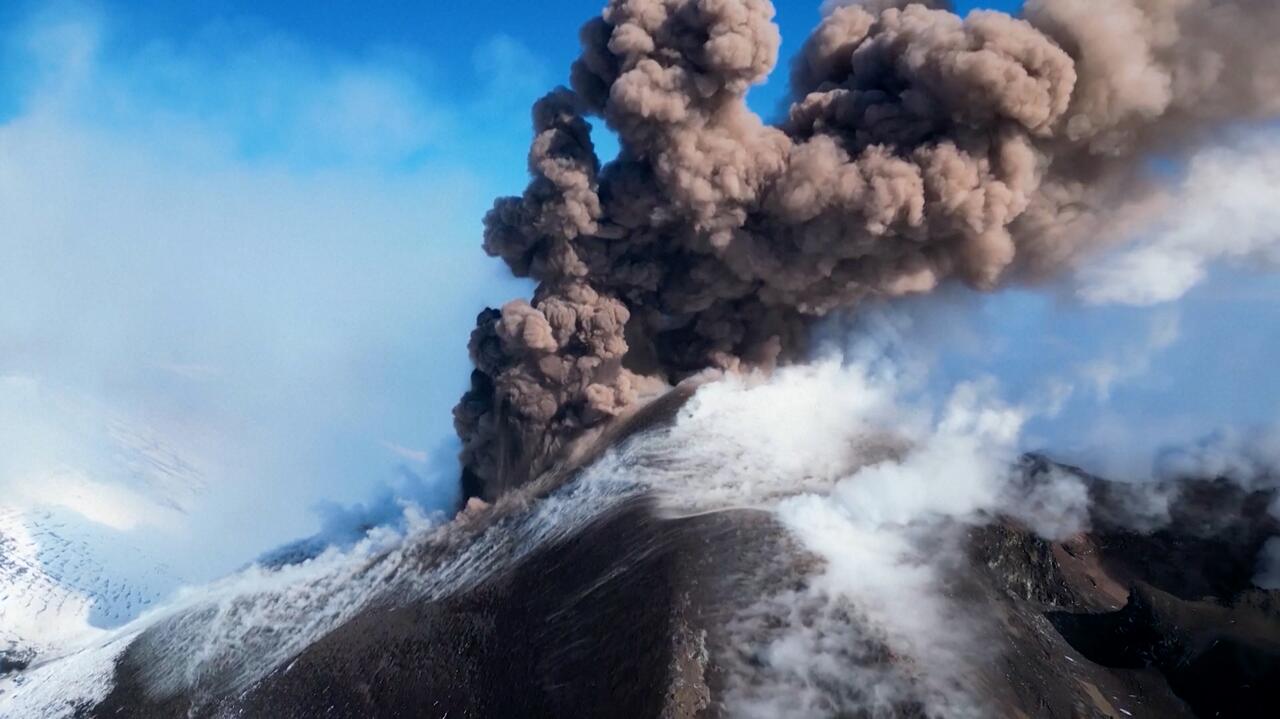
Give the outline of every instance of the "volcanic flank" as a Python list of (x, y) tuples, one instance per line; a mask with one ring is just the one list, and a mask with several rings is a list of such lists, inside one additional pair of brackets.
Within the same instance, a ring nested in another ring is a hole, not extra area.
[[(1033, 503), (1001, 500), (1001, 513), (960, 513), (898, 527), (859, 520), (850, 525), (858, 541), (833, 554), (811, 539), (833, 528), (812, 512), (802, 528), (790, 520), (807, 503), (766, 498), (816, 472), (820, 464), (792, 462), (770, 450), (747, 454), (762, 481), (716, 487), (742, 473), (732, 461), (718, 474), (706, 465), (726, 455), (720, 410), (737, 408), (681, 390), (670, 394), (608, 430), (577, 467), (562, 467), (443, 526), (416, 531), (389, 547), (379, 545), (231, 581), (75, 657), (34, 668), (7, 698), (15, 716), (168, 717), (272, 716), (588, 717), (1268, 717), (1275, 706), (1280, 667), (1280, 592), (1252, 588), (1254, 558), (1280, 525), (1267, 509), (1278, 497), (1275, 487), (1250, 490), (1230, 481), (1183, 478), (1148, 486), (1114, 484), (1033, 455), (1009, 468), (1006, 490)], [(832, 477), (878, 461), (866, 445), (833, 466)], [(1079, 524), (1052, 540), (1030, 527), (1068, 514)], [(1079, 488), (1069, 512), (1043, 506), (1066, 488)], [(891, 443), (871, 441), (885, 457), (905, 451)], [(1167, 501), (1160, 519), (1148, 515), (1153, 497)], [(727, 508), (724, 501), (745, 499), (761, 509)], [(689, 483), (712, 479), (702, 491)]]

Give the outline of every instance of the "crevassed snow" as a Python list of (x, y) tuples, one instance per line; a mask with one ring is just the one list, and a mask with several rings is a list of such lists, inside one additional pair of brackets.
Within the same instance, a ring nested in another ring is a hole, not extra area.
[(180, 579), (115, 533), (85, 523), (69, 513), (53, 510), (24, 510), (0, 505), (0, 649), (31, 648), (41, 653), (74, 644), (97, 629), (117, 627), (138, 616), (177, 588)]

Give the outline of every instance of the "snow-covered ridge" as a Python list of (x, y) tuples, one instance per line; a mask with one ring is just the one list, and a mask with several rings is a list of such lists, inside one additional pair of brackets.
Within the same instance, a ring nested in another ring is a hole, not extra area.
[(0, 505), (0, 651), (34, 651), (41, 656), (103, 630), (122, 625), (170, 594), (181, 582), (178, 576), (126, 541), (125, 535), (101, 529), (67, 512), (43, 509), (19, 509)]

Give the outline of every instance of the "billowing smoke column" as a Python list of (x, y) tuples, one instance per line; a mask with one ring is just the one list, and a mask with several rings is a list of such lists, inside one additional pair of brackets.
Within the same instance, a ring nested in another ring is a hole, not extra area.
[[(983, 290), (1052, 274), (1088, 249), (1117, 239), (1158, 193), (1143, 177), (1143, 161), (1154, 153), (1177, 154), (1225, 123), (1280, 115), (1280, 4), (1272, 0), (1029, 0), (1022, 20), (997, 12), (974, 12), (962, 19), (935, 2), (910, 4), (882, 0), (833, 6), (794, 61), (789, 115), (779, 126), (766, 125), (745, 103), (746, 92), (774, 69), (780, 40), (767, 0), (614, 0), (581, 30), (582, 53), (572, 70), (572, 89), (558, 88), (534, 105), (529, 186), (521, 197), (500, 198), (485, 220), (485, 250), (539, 283), (533, 298), (481, 313), (469, 347), (476, 367), (471, 388), (455, 410), (467, 493), (492, 497), (544, 468), (565, 441), (623, 411), (645, 392), (706, 369), (767, 368), (802, 352), (809, 323), (867, 297), (927, 292), (951, 278)], [(620, 139), (620, 155), (603, 166), (593, 148), (587, 116), (602, 118)]]

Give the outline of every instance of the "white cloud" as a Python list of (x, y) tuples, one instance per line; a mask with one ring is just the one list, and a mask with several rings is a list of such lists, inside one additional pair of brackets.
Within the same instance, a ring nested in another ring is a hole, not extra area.
[[(727, 669), (726, 705), (732, 715), (769, 717), (890, 712), (895, 701), (920, 699), (932, 715), (981, 716), (981, 693), (963, 673), (969, 658), (984, 651), (981, 623), (946, 590), (946, 575), (960, 558), (958, 528), (998, 512), (1012, 515), (1051, 537), (1070, 535), (1084, 527), (1087, 495), (1079, 479), (1059, 472), (1026, 486), (1015, 470), (1024, 422), (1038, 410), (1006, 403), (993, 379), (961, 382), (936, 395), (917, 383), (913, 371), (902, 371), (893, 330), (907, 324), (905, 318), (885, 317), (886, 337), (870, 337), (845, 355), (778, 370), (771, 377), (727, 377), (702, 387), (679, 413), (675, 426), (639, 437), (587, 470), (581, 483), (640, 482), (652, 487), (670, 511), (692, 514), (746, 506), (774, 513), (806, 548), (824, 560), (806, 581), (767, 597), (731, 625), (742, 656), (755, 658), (745, 677)], [(875, 658), (878, 642), (902, 662), (888, 668)], [(830, 693), (830, 686), (854, 688)]]
[(93, 401), (58, 390), (32, 377), (11, 377), (0, 379), (0, 502), (26, 509), (66, 508), (88, 522), (122, 532), (144, 527), (172, 529), (197, 502), (208, 487), (197, 461), (183, 448), (169, 444), (156, 431)]
[(1084, 302), (1095, 304), (1151, 305), (1176, 300), (1205, 279), (1211, 266), (1220, 261), (1249, 270), (1274, 270), (1280, 267), (1280, 175), (1280, 134), (1270, 129), (1236, 145), (1203, 151), (1192, 159), (1180, 186), (1167, 197), (1159, 221), (1139, 232), (1134, 244), (1092, 261), (1079, 272), (1077, 294)]
[[(67, 413), (40, 396), (16, 409), (0, 396), (0, 425), (25, 422), (47, 428), (39, 443), (12, 443), (0, 464), (0, 489), (63, 469), (91, 484), (30, 494), (29, 500), (73, 505), (116, 531), (152, 531), (156, 524), (113, 504), (95, 517), (79, 499), (85, 486), (108, 495), (131, 481), (104, 435), (115, 420), (152, 429), (158, 442), (200, 467), (208, 489), (182, 506), (189, 514), (154, 543), (195, 579), (236, 566), (269, 546), (313, 532), (318, 521), (309, 508), (321, 499), (358, 502), (396, 473), (380, 437), (428, 447), (452, 434), (449, 411), (469, 376), (465, 340), (478, 309), (524, 291), (479, 250), (479, 220), (499, 188), (524, 175), (519, 162), (498, 168), (463, 161), (469, 151), (494, 151), (527, 134), (524, 98), (515, 90), (504, 97), (522, 112), (495, 112), (479, 127), (459, 121), (476, 102), (496, 103), (482, 77), (467, 94), (447, 94), (432, 85), (432, 64), (415, 53), (382, 47), (343, 56), (261, 29), (225, 25), (195, 31), (187, 42), (113, 37), (110, 18), (83, 14), (38, 16), (5, 37), (21, 62), (3, 68), (22, 92), (14, 115), (0, 122), (0, 280), (7, 298), (0, 308), (0, 374), (22, 376), (75, 405), (79, 432), (66, 430)], [(507, 39), (503, 57), (520, 57), (519, 46)]]
[(386, 449), (399, 458), (412, 462), (422, 464), (428, 461), (429, 455), (426, 451), (405, 447), (396, 443), (384, 440), (382, 444)]
[(1247, 487), (1261, 482), (1280, 483), (1280, 434), (1280, 423), (1271, 426), (1245, 430), (1230, 428), (1221, 430), (1201, 439), (1165, 451), (1159, 459), (1158, 470), (1161, 476), (1182, 477), (1226, 477)]
[(95, 481), (74, 469), (62, 469), (46, 474), (17, 478), (10, 482), (8, 500), (19, 505), (29, 503), (39, 506), (58, 507), (70, 510), (90, 521), (118, 531), (132, 530), (141, 525), (174, 521), (171, 511), (152, 502), (150, 498), (121, 485)]
[(123, 51), (112, 49), (110, 19), (79, 14), (37, 16), (18, 41), (30, 60), (27, 80), (36, 86), (25, 102), (33, 111), (161, 136), (178, 134), (251, 157), (266, 157), (300, 166), (401, 163), (412, 154), (449, 145), (460, 122), (455, 104), (439, 100), (427, 83), (434, 71), (426, 59), (410, 52), (371, 51), (359, 56), (344, 56), (317, 50), (253, 24), (227, 21), (199, 29), (187, 40), (152, 39)]

